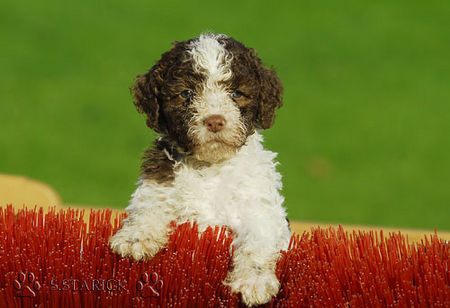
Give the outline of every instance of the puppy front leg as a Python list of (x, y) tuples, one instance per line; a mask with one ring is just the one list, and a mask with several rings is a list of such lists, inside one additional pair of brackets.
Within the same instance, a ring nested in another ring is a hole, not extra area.
[(234, 268), (228, 274), (224, 283), (230, 286), (233, 293), (241, 293), (242, 300), (247, 306), (260, 305), (269, 302), (271, 298), (277, 294), (279, 289), (279, 282), (275, 273), (276, 257), (271, 258), (267, 258), (264, 261), (248, 252), (245, 252), (237, 250), (233, 259)]
[(131, 212), (129, 216), (123, 220), (122, 227), (117, 233), (110, 238), (109, 243), (111, 248), (114, 252), (119, 254), (123, 257), (131, 256), (136, 260), (146, 260), (151, 258), (159, 252), (159, 250), (165, 246), (168, 240), (168, 226), (170, 222), (170, 217), (165, 213), (162, 215), (158, 215), (158, 211), (152, 211), (152, 209), (140, 210)]
[(233, 268), (228, 274), (224, 282), (225, 284), (230, 286), (233, 292), (237, 293), (241, 293), (242, 301), (248, 306), (264, 304), (270, 301), (272, 297), (278, 293), (279, 287), (279, 282), (275, 274), (277, 260), (279, 259), (281, 249), (286, 249), (290, 238), (290, 233), (287, 224), (285, 230), (281, 231), (281, 234), (270, 234), (265, 230), (266, 235), (263, 239), (254, 232), (238, 234), (235, 243), (235, 249), (233, 257)]

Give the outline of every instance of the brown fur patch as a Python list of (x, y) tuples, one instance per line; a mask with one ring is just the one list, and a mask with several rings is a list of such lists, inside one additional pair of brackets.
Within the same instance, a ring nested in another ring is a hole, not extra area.
[[(169, 141), (163, 138), (155, 140), (154, 146), (147, 149), (144, 153), (142, 159), (141, 171), (144, 179), (150, 179), (154, 180), (158, 183), (166, 183), (171, 182), (174, 178), (174, 172), (173, 168), (176, 160), (181, 159), (179, 154)], [(169, 154), (171, 158), (168, 157)]]
[(223, 40), (225, 48), (233, 54), (233, 60), (231, 64), (233, 74), (230, 86), (231, 89), (240, 91), (245, 95), (238, 104), (243, 118), (250, 134), (254, 131), (255, 126), (259, 128), (266, 129), (272, 126), (275, 116), (275, 110), (282, 106), (282, 99), (283, 87), (281, 82), (273, 69), (266, 69), (263, 63), (254, 49), (248, 48), (241, 43), (231, 38), (227, 38)]
[(190, 152), (190, 142), (187, 135), (188, 128), (188, 121), (194, 111), (190, 107), (190, 102), (179, 95), (184, 91), (191, 90), (193, 94), (201, 91), (200, 87), (204, 76), (194, 72), (192, 60), (186, 52), (187, 46), (191, 41), (176, 42), (174, 47), (170, 50), (164, 53), (161, 58), (150, 70), (147, 74), (138, 76), (136, 83), (131, 89), (134, 94), (134, 102), (139, 112), (147, 114), (147, 125), (155, 131), (163, 134), (169, 139), (177, 142), (184, 152)]

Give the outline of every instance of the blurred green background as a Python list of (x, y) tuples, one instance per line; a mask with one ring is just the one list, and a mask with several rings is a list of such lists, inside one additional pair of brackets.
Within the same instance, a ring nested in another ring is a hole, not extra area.
[(279, 110), (275, 126), (264, 134), (267, 148), (279, 152), (279, 169), (283, 176), (286, 203), (290, 219), (405, 227), (450, 229), (450, 1), (444, 1), (245, 1), (94, 1), (90, 0), (58, 1), (7, 0), (0, 3), (0, 172), (25, 175), (48, 183), (57, 189), (66, 203), (120, 207), (125, 207), (137, 181), (140, 156), (155, 135), (146, 128), (144, 118), (135, 111), (129, 91), (135, 75), (146, 71), (174, 41), (192, 38), (207, 30), (227, 34), (256, 49), (264, 62), (275, 67), (285, 86), (284, 106)]

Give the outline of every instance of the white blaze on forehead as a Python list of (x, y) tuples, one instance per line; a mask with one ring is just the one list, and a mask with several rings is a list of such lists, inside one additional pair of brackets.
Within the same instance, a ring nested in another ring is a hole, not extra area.
[(223, 115), (228, 123), (227, 127), (233, 129), (232, 125), (239, 125), (240, 115), (239, 110), (233, 101), (230, 96), (229, 89), (221, 82), (226, 81), (232, 77), (231, 63), (232, 59), (232, 54), (218, 41), (228, 37), (222, 34), (217, 35), (215, 34), (207, 33), (201, 35), (191, 43), (189, 52), (193, 60), (193, 69), (204, 76), (200, 93), (198, 93), (192, 104), (197, 112), (195, 118), (197, 126), (202, 126), (205, 118), (211, 115), (216, 114)]
[(194, 60), (194, 68), (197, 72), (205, 74), (207, 86), (211, 86), (220, 81), (228, 80), (232, 75), (230, 63), (231, 65), (232, 56), (230, 52), (226, 50), (222, 44), (217, 40), (227, 38), (227, 35), (219, 34), (219, 35), (207, 33), (201, 35), (191, 43), (189, 52)]
[[(190, 126), (188, 134), (190, 135), (197, 145), (194, 153), (197, 159), (208, 161), (217, 161), (223, 158), (228, 158), (234, 155), (237, 148), (243, 144), (245, 136), (245, 128), (240, 115), (240, 110), (230, 96), (230, 89), (221, 82), (229, 80), (232, 76), (231, 63), (233, 58), (231, 53), (218, 41), (228, 36), (207, 33), (203, 34), (192, 42), (189, 47), (189, 53), (193, 60), (193, 70), (205, 77), (202, 82), (201, 92), (196, 95), (193, 100), (191, 105), (194, 109), (195, 113), (191, 120)], [(226, 125), (224, 129), (215, 133), (209, 132), (204, 124), (204, 120), (208, 117), (215, 114), (221, 114), (226, 120)]]

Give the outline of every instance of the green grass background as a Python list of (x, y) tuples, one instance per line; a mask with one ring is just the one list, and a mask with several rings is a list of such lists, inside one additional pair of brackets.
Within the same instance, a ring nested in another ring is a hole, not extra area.
[(288, 212), (290, 219), (407, 227), (450, 229), (450, 1), (337, 1), (333, 0), (313, 1), (116, 1), (57, 1), (7, 0), (0, 3), (0, 172), (25, 175), (47, 182), (57, 189), (66, 203), (122, 207), (126, 206), (138, 176), (140, 154), (154, 137), (132, 105), (129, 88), (136, 74), (145, 72), (174, 41), (188, 39), (208, 30), (227, 34), (256, 49), (263, 60), (276, 68), (285, 86), (284, 106), (279, 110), (275, 126), (264, 134), (267, 148), (278, 152)]

